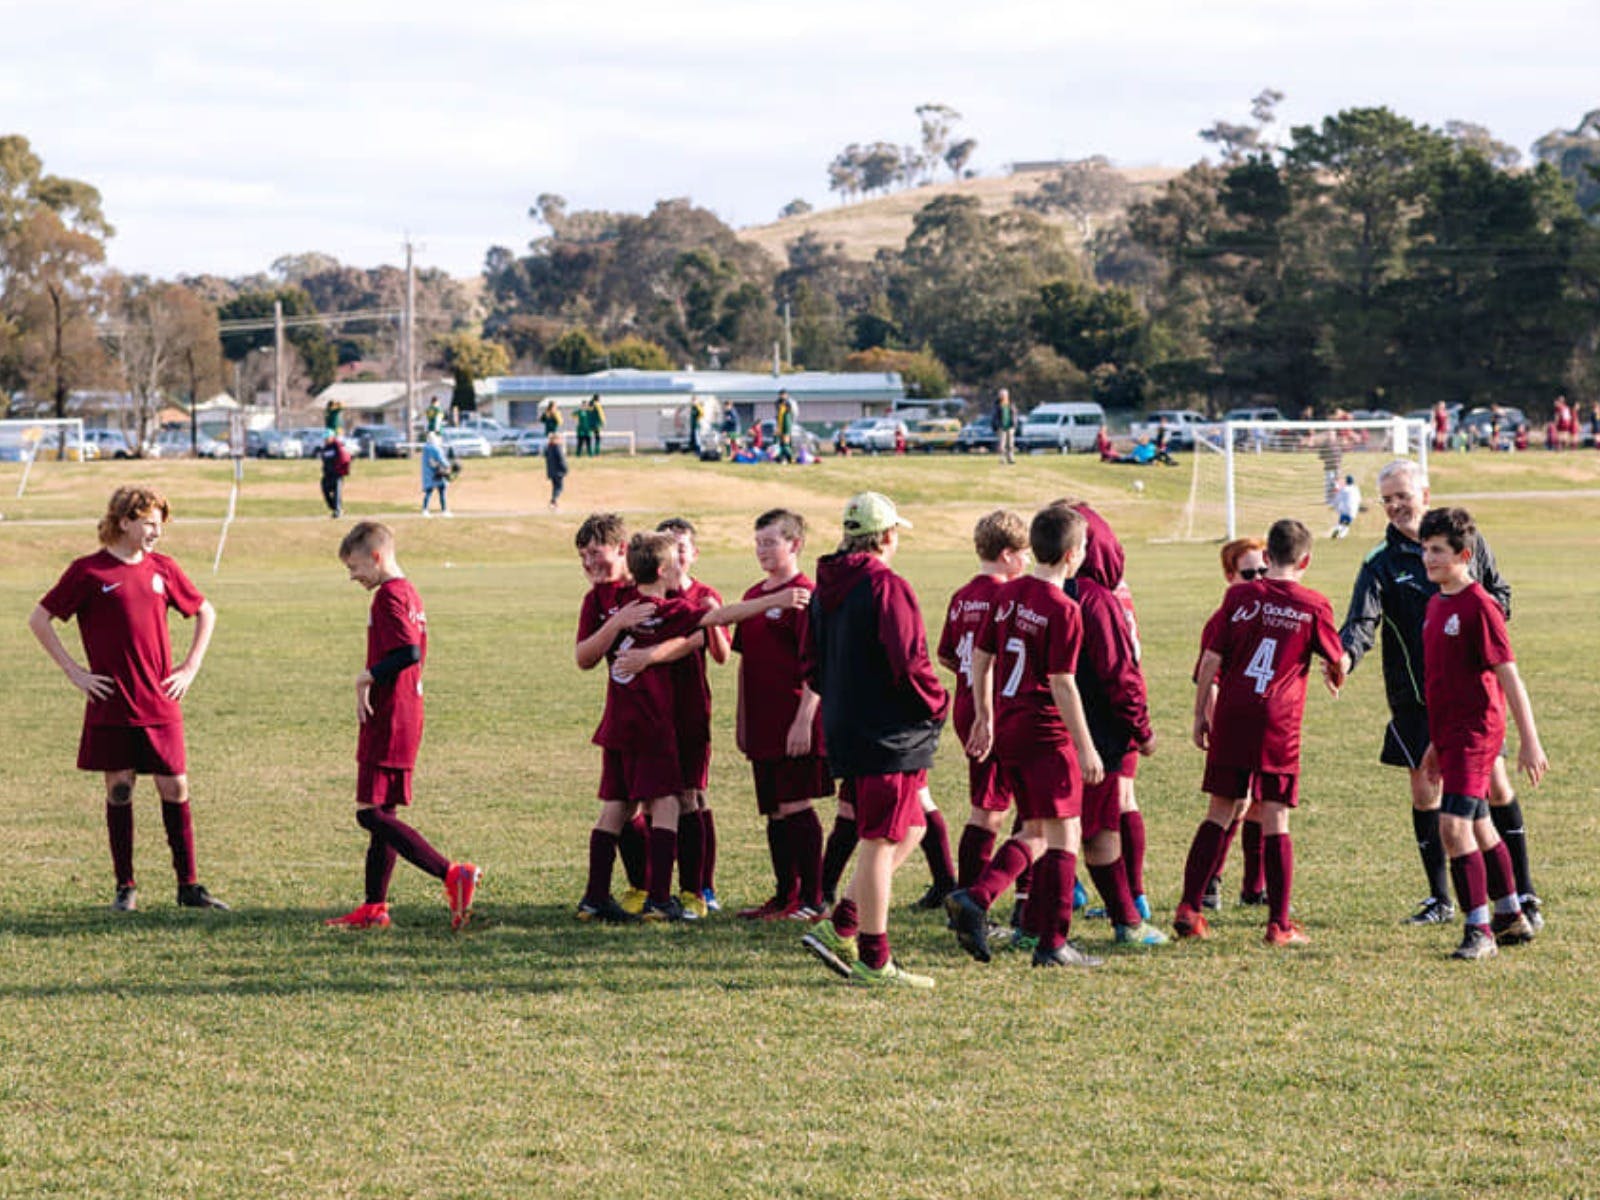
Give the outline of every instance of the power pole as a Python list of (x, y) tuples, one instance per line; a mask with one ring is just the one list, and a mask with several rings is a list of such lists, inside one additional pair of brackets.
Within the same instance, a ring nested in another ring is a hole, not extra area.
[(784, 354), (785, 362), (788, 368), (793, 369), (791, 315), (791, 306), (789, 301), (785, 300), (783, 308)]
[(283, 309), (281, 300), (274, 300), (274, 334), (275, 344), (274, 367), (274, 407), (273, 428), (280, 431), (285, 389), (285, 335)]
[(405, 243), (406, 271), (406, 286), (403, 316), (402, 351), (404, 371), (406, 416), (405, 437), (410, 440), (416, 425), (415, 382), (415, 346), (414, 337), (415, 315), (415, 281), (412, 244), (408, 237)]

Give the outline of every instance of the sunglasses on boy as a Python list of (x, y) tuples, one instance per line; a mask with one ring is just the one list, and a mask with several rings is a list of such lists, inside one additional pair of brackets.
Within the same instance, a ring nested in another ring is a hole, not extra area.
[(1241, 578), (1248, 581), (1266, 577), (1267, 572), (1267, 568), (1263, 566), (1255, 568), (1246, 568), (1240, 569), (1238, 573)]

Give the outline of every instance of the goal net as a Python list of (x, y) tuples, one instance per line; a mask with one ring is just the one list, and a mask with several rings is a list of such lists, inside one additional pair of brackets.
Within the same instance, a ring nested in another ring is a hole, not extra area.
[(97, 455), (97, 450), (86, 442), (82, 418), (50, 419), (0, 419), (0, 463), (20, 465), (16, 496), (20, 498), (24, 494), (34, 463), (40, 461), (80, 461)]
[[(1425, 423), (1397, 418), (1376, 420), (1231, 422), (1210, 427), (1204, 436), (1196, 436), (1190, 491), (1174, 534), (1180, 540), (1224, 540), (1246, 535), (1263, 536), (1275, 520), (1295, 517), (1319, 535), (1339, 525), (1335, 499), (1350, 480), (1360, 491), (1362, 514), (1378, 509), (1377, 472), (1396, 458), (1411, 458), (1427, 466), (1428, 439)], [(1371, 515), (1358, 515), (1354, 524), (1358, 533)]]

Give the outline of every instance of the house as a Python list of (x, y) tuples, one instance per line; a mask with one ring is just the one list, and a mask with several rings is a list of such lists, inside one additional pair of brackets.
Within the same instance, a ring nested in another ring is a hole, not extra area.
[(599, 395), (606, 414), (606, 431), (633, 433), (639, 448), (659, 448), (672, 430), (676, 414), (696, 398), (736, 410), (741, 428), (775, 415), (777, 391), (787, 390), (800, 420), (815, 430), (837, 426), (865, 416), (885, 414), (906, 396), (899, 373), (800, 372), (780, 375), (713, 370), (655, 371), (612, 369), (585, 375), (504, 376), (485, 379), (477, 384), (479, 410), (510, 426), (533, 427), (546, 400), (554, 399), (567, 416), (592, 395)]
[[(404, 430), (407, 423), (405, 383), (396, 381), (347, 381), (333, 383), (315, 397), (315, 407), (320, 410), (331, 401), (337, 401), (343, 408), (346, 428), (370, 425), (387, 425)], [(441, 407), (448, 409), (453, 392), (453, 382), (447, 378), (417, 381), (413, 390), (414, 420), (420, 422), (431, 401), (437, 399)]]

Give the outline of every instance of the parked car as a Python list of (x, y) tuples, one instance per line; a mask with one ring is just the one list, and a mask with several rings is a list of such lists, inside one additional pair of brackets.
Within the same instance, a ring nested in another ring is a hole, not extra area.
[(245, 454), (251, 458), (298, 459), (305, 456), (301, 440), (286, 433), (268, 429), (253, 430), (245, 432)]
[(442, 430), (440, 436), (449, 455), (454, 458), (487, 458), (492, 456), (491, 444), (484, 436), (467, 428), (453, 427)]
[(352, 432), (357, 447), (356, 454), (362, 457), (377, 458), (408, 458), (411, 451), (400, 429), (386, 425), (357, 426)]
[(1093, 449), (1100, 428), (1106, 420), (1103, 408), (1095, 402), (1063, 402), (1040, 405), (1025, 415), (1017, 434), (1016, 445), (1020, 451), (1054, 450), (1064, 453), (1075, 451), (1086, 452)]
[(962, 429), (961, 421), (951, 418), (927, 418), (912, 422), (906, 434), (908, 449), (924, 452), (941, 451), (954, 451)]
[(1224, 414), (1222, 420), (1226, 422), (1280, 422), (1284, 420), (1280, 411), (1275, 407), (1246, 407), (1230, 409)]
[(81, 439), (75, 430), (65, 426), (42, 430), (38, 439), (25, 439), (24, 448), (35, 461), (90, 461), (100, 457), (99, 445), (86, 435)]
[(542, 429), (527, 428), (520, 431), (514, 443), (518, 454), (524, 456), (533, 456), (542, 455), (546, 447), (547, 437)]
[(1194, 410), (1158, 410), (1151, 413), (1142, 421), (1131, 424), (1130, 433), (1135, 439), (1155, 439), (1161, 425), (1165, 425), (1168, 436), (1167, 447), (1173, 450), (1190, 450), (1194, 448), (1198, 430), (1209, 422), (1202, 414)]
[(227, 444), (201, 432), (191, 439), (191, 432), (187, 427), (171, 426), (162, 429), (157, 435), (153, 444), (154, 452), (162, 458), (178, 458), (190, 455), (192, 450), (199, 458), (227, 458), (230, 452)]
[(492, 417), (476, 413), (467, 413), (462, 416), (459, 422), (454, 428), (478, 434), (492, 446), (498, 443), (508, 443), (516, 441), (521, 433), (520, 429), (509, 427)]
[(85, 429), (85, 440), (98, 447), (98, 457), (103, 458), (128, 459), (134, 456), (132, 445), (120, 430), (110, 429)]
[(1491, 408), (1474, 408), (1460, 419), (1459, 428), (1467, 435), (1472, 446), (1490, 446), (1495, 421), (1498, 416), (1498, 434), (1501, 446), (1508, 444), (1519, 426), (1528, 420), (1521, 408), (1505, 406), (1500, 408), (1498, 414)]
[[(791, 446), (797, 452), (803, 447), (815, 456), (818, 450), (818, 442), (815, 434), (796, 424), (791, 435)], [(770, 448), (776, 444), (776, 418), (766, 418), (758, 423), (760, 428), (763, 446)]]
[(963, 426), (957, 438), (955, 450), (964, 453), (983, 451), (995, 452), (998, 444), (998, 436), (993, 426), (992, 417), (985, 415), (976, 418)]
[(892, 417), (865, 417), (852, 422), (844, 431), (845, 445), (853, 450), (871, 452), (888, 452), (895, 448), (896, 433), (904, 436), (907, 429), (904, 422)]

